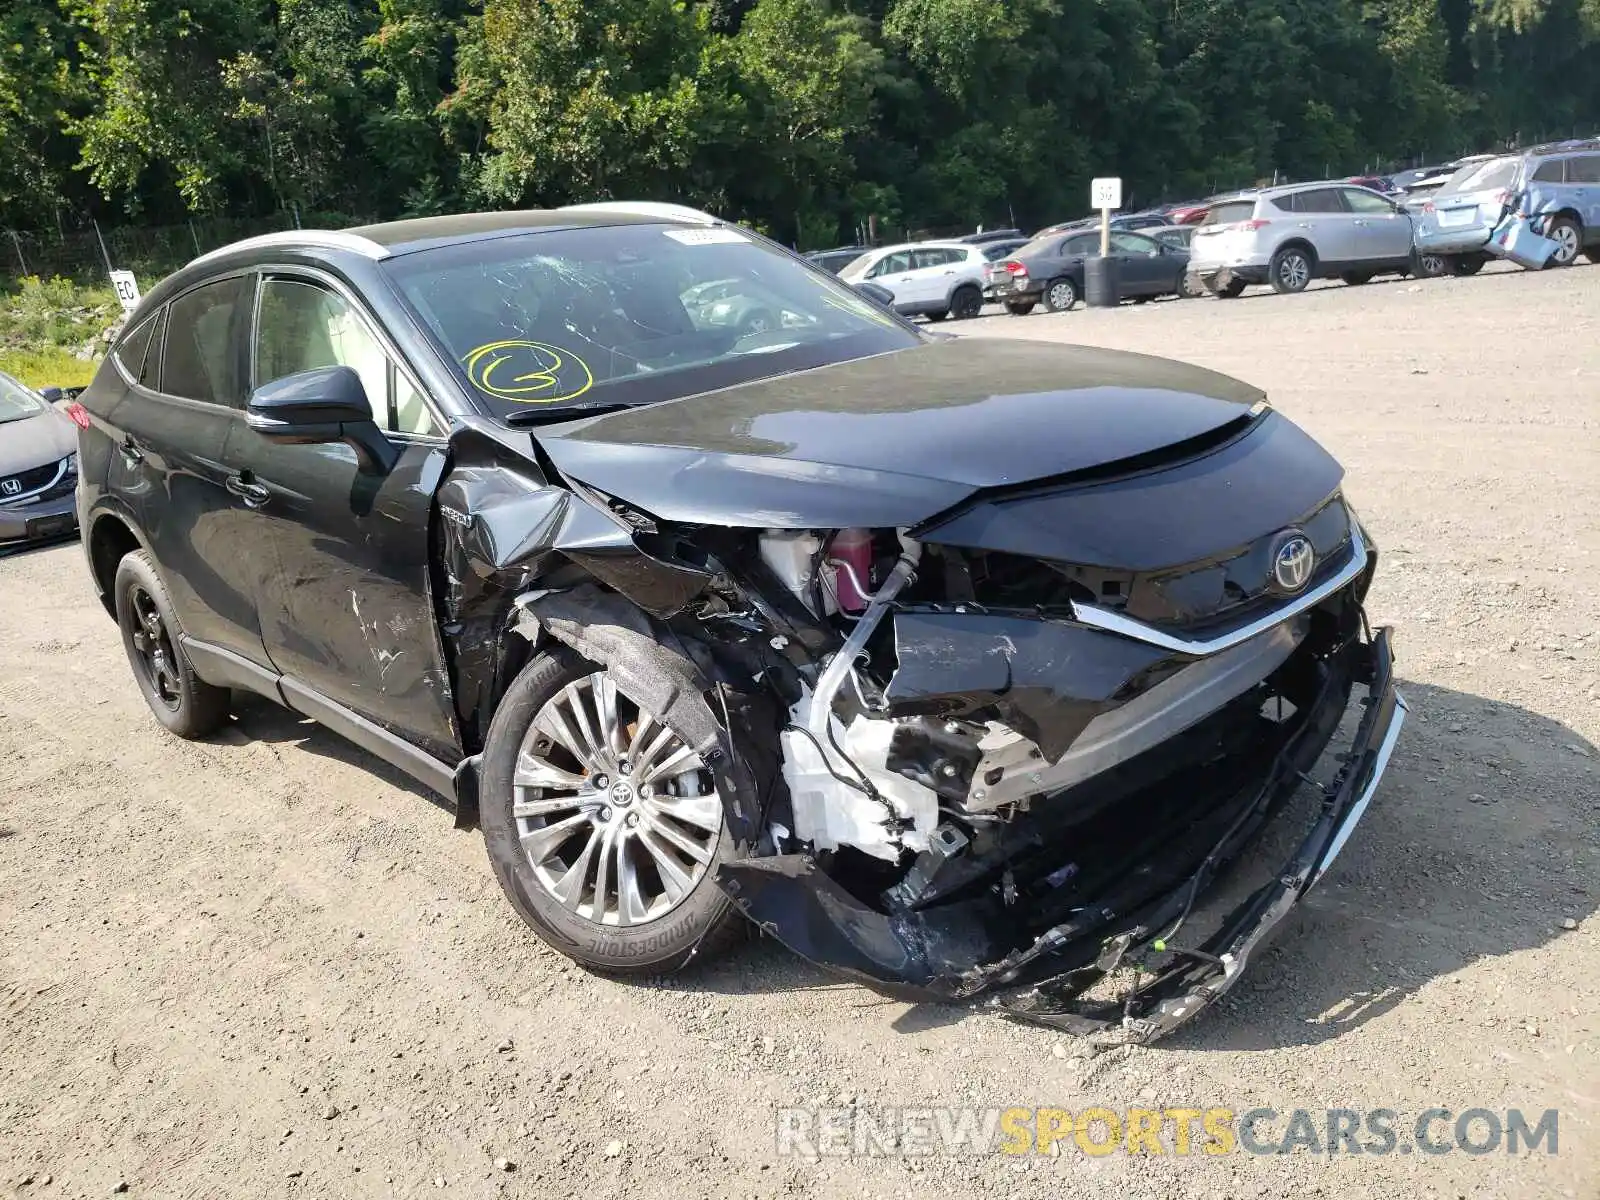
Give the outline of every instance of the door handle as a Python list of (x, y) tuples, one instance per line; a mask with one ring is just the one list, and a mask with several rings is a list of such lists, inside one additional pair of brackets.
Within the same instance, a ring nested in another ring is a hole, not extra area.
[(131, 435), (128, 435), (118, 447), (120, 452), (127, 463), (136, 466), (144, 460), (144, 454), (138, 447)]
[(949, 270), (945, 270), (942, 274), (947, 276), (954, 275), (955, 271), (953, 269)]
[(247, 472), (228, 477), (225, 486), (227, 491), (243, 500), (247, 507), (258, 508), (265, 504), (270, 498), (270, 493), (267, 488), (252, 481)]

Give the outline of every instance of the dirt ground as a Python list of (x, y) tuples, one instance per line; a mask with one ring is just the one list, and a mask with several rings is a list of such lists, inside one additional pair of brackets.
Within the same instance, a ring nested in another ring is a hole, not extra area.
[[(542, 947), (501, 901), (480, 843), (393, 772), (327, 733), (261, 703), (243, 702), (235, 726), (207, 745), (173, 741), (148, 716), (74, 545), (0, 559), (0, 1195), (200, 1197), (533, 1196), (1075, 1196), (1600, 1197), (1600, 588), (1600, 266), (1395, 284), (967, 322), (959, 334), (1073, 340), (1175, 356), (1251, 379), (1344, 461), (1350, 497), (1383, 550), (1371, 615), (1397, 628), (1399, 668), (1414, 713), (1378, 800), (1333, 871), (1220, 1006), (1157, 1047), (1092, 1056), (1074, 1040), (977, 1012), (895, 1003), (821, 974), (768, 943), (669, 981), (633, 985), (589, 976)], [(1060, 1155), (779, 1156), (773, 1128), (778, 1106), (854, 1105), (867, 1112), (894, 1106), (1224, 1107), (1396, 1109), (1402, 1131), (1424, 1109), (1559, 1110), (1559, 1153), (1471, 1153), (1347, 1155), (1087, 1156), (1067, 1141)]]

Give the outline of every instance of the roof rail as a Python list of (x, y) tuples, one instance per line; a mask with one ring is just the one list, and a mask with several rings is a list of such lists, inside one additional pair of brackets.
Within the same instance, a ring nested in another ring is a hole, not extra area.
[(346, 250), (377, 260), (388, 256), (385, 247), (363, 236), (343, 231), (311, 229), (297, 229), (267, 233), (246, 238), (223, 246), (196, 257), (189, 265), (210, 261), (237, 250), (283, 246), (303, 245)]
[(639, 201), (607, 201), (563, 206), (559, 211), (606, 213), (607, 212), (689, 222), (706, 225), (724, 224), (722, 220), (708, 213), (685, 206), (663, 202)]

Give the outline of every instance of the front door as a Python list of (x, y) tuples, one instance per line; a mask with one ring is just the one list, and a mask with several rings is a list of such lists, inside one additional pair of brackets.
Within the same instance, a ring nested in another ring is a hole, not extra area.
[(1153, 239), (1143, 235), (1120, 230), (1112, 230), (1109, 235), (1112, 254), (1119, 260), (1118, 269), (1121, 276), (1120, 288), (1122, 295), (1130, 297), (1150, 296), (1171, 291), (1176, 274), (1172, 260), (1164, 253), (1160, 244)]
[(1347, 188), (1343, 190), (1346, 203), (1351, 212), (1354, 231), (1354, 256), (1358, 261), (1396, 263), (1409, 259), (1412, 245), (1412, 230), (1410, 219), (1383, 197), (1358, 188)]
[(303, 370), (335, 365), (351, 366), (361, 376), (377, 422), (401, 451), (396, 467), (384, 475), (362, 468), (353, 449), (345, 444), (291, 445), (272, 443), (242, 425), (229, 440), (226, 457), (251, 489), (255, 516), (272, 531), (275, 562), (261, 601), (262, 634), (273, 663), (283, 675), (450, 763), (461, 757), (432, 598), (428, 553), (431, 498), (444, 467), (443, 424), (352, 299), (331, 280), (288, 271), (261, 276), (253, 360), (254, 387)]

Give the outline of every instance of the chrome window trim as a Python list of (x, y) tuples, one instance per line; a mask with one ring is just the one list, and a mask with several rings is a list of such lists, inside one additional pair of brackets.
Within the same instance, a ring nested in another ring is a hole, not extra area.
[(45, 484), (28, 492), (7, 496), (0, 496), (0, 507), (19, 505), (37, 497), (43, 494), (60, 483), (66, 472), (67, 466), (74, 454), (70, 454), (56, 462), (56, 474)]
[(1189, 639), (1173, 635), (1148, 624), (1095, 605), (1073, 603), (1074, 618), (1080, 623), (1175, 652), (1204, 657), (1236, 646), (1315, 606), (1356, 579), (1367, 566), (1369, 554), (1358, 526), (1352, 523), (1351, 532), (1351, 560), (1333, 576), (1311, 589), (1293, 598), (1273, 612), (1237, 629), (1210, 639)]

